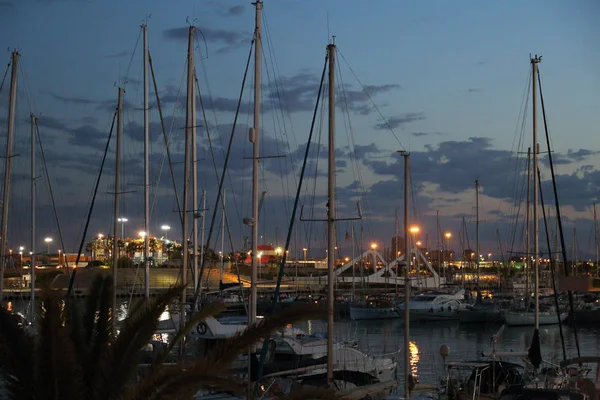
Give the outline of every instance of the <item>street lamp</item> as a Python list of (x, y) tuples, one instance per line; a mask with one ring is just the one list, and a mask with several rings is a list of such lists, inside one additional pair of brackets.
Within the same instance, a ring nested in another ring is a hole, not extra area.
[(20, 262), (20, 267), (22, 270), (23, 266), (23, 252), (25, 248), (24, 246), (20, 246), (19, 248)]
[[(409, 229), (410, 232), (413, 236), (413, 243), (417, 244), (416, 243), (416, 234), (419, 233), (420, 230), (418, 226), (411, 226)], [(406, 253), (407, 261), (409, 256), (412, 258), (412, 256), (410, 256), (410, 250), (408, 249), (406, 249)], [(417, 256), (418, 252), (416, 250), (415, 252), (415, 262), (418, 262)], [(410, 262), (408, 265), (410, 266)], [(418, 271), (417, 269), (417, 273), (418, 275)]]
[(120, 217), (122, 218), (118, 218), (117, 221), (121, 223), (121, 238), (124, 238), (124, 226), (125, 222), (128, 222), (128, 219), (124, 217)]
[(378, 246), (377, 243), (373, 242), (370, 246), (372, 250), (376, 250)]
[(47, 253), (49, 256), (50, 252), (50, 243), (54, 240), (50, 237), (46, 237), (44, 240), (47, 245)]
[(304, 261), (307, 261), (307, 250), (308, 250), (307, 248), (303, 248)]
[(61, 265), (61, 249), (58, 249), (58, 263), (60, 267)]
[(168, 240), (168, 231), (171, 229), (169, 225), (162, 225), (160, 229), (165, 231), (165, 240)]
[[(449, 232), (444, 233), (444, 235), (446, 239), (446, 245), (448, 252), (448, 266), (450, 265), (450, 261), (452, 261), (452, 253), (450, 250), (450, 239), (452, 238), (452, 234)], [(444, 276), (446, 276), (446, 265), (444, 265)], [(442, 260), (442, 264), (444, 264), (444, 260)]]
[(138, 233), (139, 235), (142, 239), (145, 238), (146, 234), (146, 233), (145, 231), (141, 231)]

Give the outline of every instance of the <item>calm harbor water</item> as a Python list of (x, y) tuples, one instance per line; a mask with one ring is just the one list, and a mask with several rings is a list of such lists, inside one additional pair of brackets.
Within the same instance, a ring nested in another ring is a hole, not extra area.
[[(435, 322), (412, 323), (410, 332), (411, 372), (423, 383), (437, 384), (443, 375), (444, 362), (439, 351), (441, 345), (449, 345), (450, 354), (445, 361), (475, 361), (482, 352), (487, 355), (491, 352), (491, 337), (501, 328), (500, 324), (465, 324), (445, 321)], [(353, 321), (342, 319), (335, 322), (335, 340), (356, 340), (360, 350), (374, 356), (383, 355), (394, 358), (398, 363), (399, 385), (396, 392), (403, 393), (403, 335), (404, 325), (401, 319), (391, 320)], [(533, 327), (505, 327), (497, 345), (497, 351), (527, 351), (530, 345), (533, 333)], [(540, 327), (540, 337), (543, 360), (557, 363), (562, 360), (562, 347), (558, 325)], [(600, 325), (577, 327), (581, 356), (600, 356)], [(562, 325), (568, 359), (577, 356), (574, 333), (571, 327)], [(326, 322), (318, 320), (303, 323), (297, 326), (311, 334), (324, 334), (326, 330)], [(11, 305), (16, 312), (24, 313), (28, 305), (28, 301), (12, 300)], [(520, 363), (519, 358), (512, 360)]]
[[(502, 326), (497, 324), (462, 324), (446, 321), (441, 322), (411, 323), (411, 372), (416, 375), (421, 383), (438, 384), (443, 374), (443, 360), (439, 352), (440, 346), (446, 344), (450, 349), (450, 354), (445, 361), (470, 361), (477, 360), (482, 351), (487, 355), (491, 353), (491, 338)], [(349, 339), (358, 340), (360, 349), (372, 355), (386, 354), (395, 357), (399, 365), (397, 373), (400, 380), (397, 392), (403, 393), (403, 334), (404, 326), (402, 320), (385, 320), (359, 321), (341, 320), (335, 323), (336, 340)], [(497, 351), (528, 351), (533, 334), (533, 327), (505, 327), (497, 346)], [(557, 363), (562, 360), (562, 349), (559, 329), (558, 325), (540, 327), (540, 337), (543, 360)], [(577, 327), (577, 331), (582, 356), (600, 356), (600, 326)], [(567, 358), (577, 357), (573, 328), (563, 326)], [(303, 327), (313, 332), (324, 332), (326, 324), (320, 321), (310, 322)], [(511, 360), (520, 363), (519, 357)]]

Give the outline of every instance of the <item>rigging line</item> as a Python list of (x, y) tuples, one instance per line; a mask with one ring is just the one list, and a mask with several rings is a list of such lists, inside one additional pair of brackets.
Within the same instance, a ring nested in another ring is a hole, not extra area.
[(3, 76), (3, 78), (0, 84), (0, 94), (2, 91), (2, 89), (4, 85), (6, 78), (10, 69), (10, 68), (12, 61), (9, 61), (7, 65), (7, 67)]
[[(312, 119), (310, 131), (302, 167), (291, 217), (284, 250), (282, 254), (282, 258), (278, 273), (276, 286), (271, 309), (271, 315), (275, 312), (276, 307), (280, 293), (281, 283), (284, 273), (284, 269), (293, 229), (302, 188), (302, 184), (307, 164), (310, 149), (310, 145), (318, 112), (319, 102), (321, 97), (326, 70), (328, 62), (328, 57), (326, 56), (315, 106)], [(258, 390), (262, 376), (263, 368), (267, 353), (270, 334), (264, 339), (261, 351), (261, 355), (255, 387), (255, 391)]]
[[(289, 175), (289, 171), (287, 168), (287, 162), (283, 161), (285, 168), (282, 166), (282, 162), (281, 158), (278, 158), (277, 162), (281, 179), (280, 180), (283, 197), (289, 197), (289, 185), (287, 185), (288, 179), (283, 179)], [(277, 135), (278, 130), (283, 131), (276, 114), (273, 110), (272, 115), (275, 138), (274, 138), (277, 155), (281, 154), (280, 147), (279, 138)], [(265, 69), (267, 77), (267, 84), (272, 92), (272, 83), (268, 65), (268, 61), (263, 52), (263, 56), (266, 68)], [(284, 200), (283, 202), (285, 214), (286, 217), (289, 217), (290, 213), (288, 202)], [(275, 101), (272, 96), (268, 96), (274, 111), (276, 108)], [(280, 134), (282, 145), (285, 141), (283, 139), (283, 134)], [(286, 170), (284, 175), (284, 168)], [(263, 179), (265, 179), (263, 175)], [(263, 174), (264, 176), (264, 169)]]
[(110, 130), (100, 168), (96, 181), (93, 194), (83, 233), (77, 254), (76, 260), (70, 278), (67, 295), (68, 296), (72, 295), (73, 291), (73, 287), (76, 275), (78, 263), (79, 263), (83, 248), (85, 244), (86, 236), (89, 226), (93, 209), (95, 202), (101, 177), (107, 156), (110, 143), (117, 115), (117, 111), (114, 112)]
[[(172, 159), (169, 144), (169, 138), (166, 132), (162, 109), (157, 85), (151, 57), (148, 49), (148, 60), (151, 73), (160, 120), (163, 137), (165, 144), (167, 158), (176, 201), (178, 214), (183, 225), (183, 215), (181, 211), (181, 207), (176, 182)], [(160, 170), (158, 180), (160, 183), (160, 177), (164, 163), (164, 157)], [(154, 208), (154, 204), (158, 195), (155, 195), (152, 208)], [(176, 104), (179, 98), (179, 92), (178, 94)]]
[(126, 85), (128, 76), (135, 56), (136, 51), (138, 47), (139, 42), (143, 30), (144, 29), (140, 27), (135, 45), (127, 68), (125, 74), (122, 78), (120, 77), (118, 78), (123, 80), (122, 84), (123, 84), (124, 87)]
[[(355, 137), (350, 118), (349, 106), (348, 105), (347, 96), (343, 82), (342, 70), (339, 62), (337, 65), (339, 77), (339, 80), (342, 90), (345, 107), (345, 113), (350, 131), (351, 145), (352, 147), (350, 152), (353, 156), (354, 161), (354, 165), (356, 169), (356, 174), (358, 178), (359, 185), (361, 192), (359, 199), (364, 207), (363, 215), (368, 216), (370, 208), (366, 189), (356, 154), (356, 150)], [(373, 236), (373, 226), (370, 218), (366, 218), (366, 222), (369, 233)], [(343, 123), (346, 123), (345, 118)]]
[(567, 360), (567, 356), (561, 317), (558, 299), (558, 293), (555, 276), (554, 266), (556, 258), (553, 256), (553, 252), (551, 250), (550, 237), (547, 220), (542, 188), (541, 175), (539, 167), (536, 167), (538, 176), (538, 182), (540, 199), (542, 211), (542, 217), (543, 219), (548, 249), (548, 254), (552, 261), (549, 265), (551, 275), (553, 291), (553, 295), (557, 316), (563, 356), (563, 360)]
[[(197, 52), (200, 54), (200, 62), (207, 92), (216, 128), (218, 133), (220, 130), (220, 126), (217, 115), (214, 101), (208, 77), (207, 70), (204, 60), (200, 51)], [(234, 189), (231, 177), (230, 171), (227, 171), (227, 177), (229, 181), (230, 192), (236, 214), (237, 219), (241, 221), (242, 209), (240, 212), (240, 207), (237, 200), (236, 190)], [(221, 135), (219, 133), (218, 137), (221, 151), (221, 155), (225, 158), (225, 154), (224, 147)], [(197, 29), (195, 34), (201, 34), (206, 45), (206, 42), (203, 33)], [(208, 131), (208, 118), (204, 117), (206, 128)], [(208, 47), (206, 47), (207, 54), (206, 58), (208, 58)], [(198, 87), (198, 96), (201, 97), (199, 89)]]
[[(65, 250), (64, 238), (62, 232), (61, 226), (59, 221), (57, 209), (53, 191), (47, 165), (44, 148), (42, 142), (38, 124), (35, 124), (36, 130), (36, 134), (38, 142), (40, 149), (40, 154), (48, 188), (52, 206), (61, 246), (64, 254), (66, 255)], [(69, 268), (67, 257), (65, 257), (65, 265), (67, 272)]]
[[(565, 276), (569, 276), (568, 272), (566, 251), (559, 200), (558, 196), (557, 185), (554, 166), (550, 144), (549, 132), (545, 108), (541, 82), (541, 77), (538, 70), (538, 84), (545, 134), (547, 145), (549, 163), (552, 179), (553, 191), (556, 210), (556, 215), (560, 236), (561, 247), (564, 265), (563, 266)], [(569, 305), (573, 330), (577, 352), (577, 356), (580, 357), (580, 348), (577, 330), (575, 323), (573, 293), (569, 289), (568, 294)]]
[[(249, 69), (253, 48), (255, 41), (252, 39), (250, 46), (246, 65), (241, 86), (234, 119), (230, 137), (224, 162), (223, 169), (219, 183), (215, 205), (206, 241), (207, 249), (211, 239), (217, 214), (218, 206), (221, 199), (224, 181), (229, 161), (236, 127), (240, 109), (242, 102), (245, 85)], [(206, 258), (203, 258), (201, 264), (198, 282), (198, 287), (194, 288), (195, 292), (194, 298), (194, 302), (196, 305), (200, 295), (201, 286), (201, 280), (206, 264)]]
[[(200, 88), (196, 73), (194, 72), (194, 78), (199, 99), (206, 132), (211, 156), (213, 164), (216, 181), (219, 182), (219, 177), (214, 150), (211, 139), (203, 99), (201, 95)], [(229, 226), (225, 203), (224, 205), (222, 201), (222, 212), (225, 219), (226, 227), (222, 227), (222, 229), (227, 229), (228, 238), (232, 253), (235, 254), (235, 250), (231, 232)], [(234, 263), (238, 277), (238, 282), (240, 285), (240, 290), (243, 291), (243, 285), (240, 274), (237, 260), (234, 256)], [(247, 312), (247, 304), (244, 296), (242, 296), (244, 307)], [(197, 210), (198, 205), (194, 204), (194, 210)], [(208, 285), (208, 275), (205, 279)], [(196, 219), (196, 211), (194, 211), (194, 216)], [(214, 210), (215, 215), (218, 210)], [(197, 159), (193, 161), (197, 163)], [(204, 242), (200, 245), (204, 246)], [(225, 257), (225, 253), (221, 256)], [(197, 168), (196, 164), (195, 168)], [(199, 283), (200, 279), (198, 279)]]
[[(315, 174), (313, 182), (313, 188), (311, 200), (310, 219), (315, 219), (314, 212), (315, 212), (316, 194), (319, 166), (320, 155), (322, 146), (321, 143), (323, 128), (324, 115), (326, 102), (325, 99), (321, 104), (321, 110), (319, 120), (318, 133), (318, 137), (316, 149), (316, 161), (314, 162), (315, 168)], [(314, 232), (318, 229), (315, 228), (315, 224), (310, 224), (311, 228), (309, 229), (308, 242), (310, 243), (313, 239), (313, 233), (316, 238), (319, 232)], [(328, 83), (325, 85), (328, 86)]]
[(397, 141), (403, 150), (407, 150), (406, 149), (395, 133), (385, 117), (383, 115), (379, 108), (374, 101), (370, 95), (366, 90), (364, 86), (348, 62), (345, 58), (342, 52), (338, 48), (338, 52), (348, 67), (354, 77), (357, 81), (361, 87), (363, 91), (373, 105), (376, 111), (382, 119), (384, 123)]

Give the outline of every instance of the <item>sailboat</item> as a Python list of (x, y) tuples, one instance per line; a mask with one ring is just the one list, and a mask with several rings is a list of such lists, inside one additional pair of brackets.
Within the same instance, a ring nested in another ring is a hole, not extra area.
[(487, 323), (496, 322), (502, 319), (501, 311), (498, 306), (492, 303), (488, 303), (484, 302), (481, 295), (480, 280), (480, 265), (479, 230), (479, 180), (475, 180), (476, 196), (476, 248), (477, 270), (477, 295), (475, 304), (463, 304), (463, 306), (458, 312), (458, 318), (461, 323)]
[[(532, 185), (533, 191), (532, 201), (533, 231), (533, 242), (534, 246), (533, 250), (534, 296), (534, 309), (506, 311), (504, 317), (506, 324), (510, 326), (529, 326), (534, 325), (537, 333), (540, 325), (552, 325), (564, 321), (568, 316), (568, 311), (557, 310), (552, 307), (540, 309), (539, 286), (539, 240), (538, 193), (539, 189), (538, 166), (538, 156), (539, 150), (537, 134), (537, 82), (536, 78), (537, 74), (537, 64), (541, 61), (541, 57), (537, 57), (531, 58), (532, 72), (532, 87), (533, 103), (532, 107), (533, 121), (533, 142), (532, 161), (533, 181)], [(531, 223), (528, 219), (527, 224)]]

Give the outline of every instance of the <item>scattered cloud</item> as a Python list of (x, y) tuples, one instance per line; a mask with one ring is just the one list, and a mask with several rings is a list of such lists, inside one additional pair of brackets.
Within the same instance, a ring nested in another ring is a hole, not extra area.
[(243, 4), (242, 6), (241, 4), (229, 8), (226, 13), (227, 15), (232, 16), (237, 16), (243, 14), (245, 8)]
[(116, 53), (109, 54), (104, 56), (104, 58), (120, 58), (125, 57), (129, 55), (130, 55), (130, 53), (125, 51)]
[(57, 93), (50, 92), (49, 95), (56, 100), (60, 101), (61, 102), (69, 104), (84, 105), (96, 104), (98, 102), (95, 100), (91, 99), (82, 97), (68, 96), (64, 96), (56, 94)]
[[(198, 34), (208, 42), (212, 42), (225, 45), (217, 50), (217, 53), (221, 53), (236, 49), (237, 48), (244, 44), (250, 43), (252, 36), (250, 33), (238, 31), (211, 28), (198, 26), (196, 29)], [(185, 27), (179, 28), (171, 28), (163, 31), (163, 35), (168, 39), (177, 40), (187, 40), (189, 35), (189, 28)]]
[(468, 93), (477, 93), (482, 91), (482, 89), (478, 88), (469, 88), (465, 91)]
[(426, 119), (424, 113), (420, 112), (410, 112), (412, 113), (407, 113), (401, 116), (393, 117), (383, 122), (377, 124), (373, 127), (379, 130), (394, 129), (406, 124), (411, 123), (417, 121)]
[(424, 132), (415, 132), (411, 133), (412, 136), (417, 137), (421, 137), (429, 135), (428, 133)]

